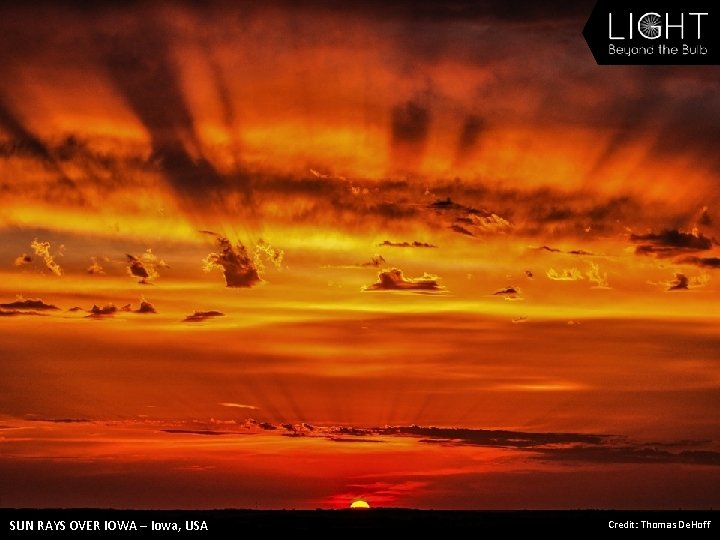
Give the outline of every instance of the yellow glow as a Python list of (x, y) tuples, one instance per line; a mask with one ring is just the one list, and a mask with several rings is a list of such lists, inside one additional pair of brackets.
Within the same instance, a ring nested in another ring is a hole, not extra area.
[(352, 502), (350, 506), (350, 508), (355, 509), (368, 509), (371, 507), (370, 506), (366, 501), (362, 500), (357, 500), (353, 502)]

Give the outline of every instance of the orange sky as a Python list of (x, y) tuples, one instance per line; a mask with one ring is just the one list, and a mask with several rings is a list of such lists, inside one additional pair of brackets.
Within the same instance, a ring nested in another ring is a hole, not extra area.
[(579, 33), (591, 6), (518, 2), (514, 10), (495, 3), (363, 3), (361, 7), (330, 7), (323, 3), (146, 2), (129, 6), (39, 2), (4, 4), (0, 11), (0, 468), (6, 481), (1, 506), (194, 507), (203, 492), (203, 507), (345, 507), (359, 497), (375, 505), (444, 508), (712, 507), (720, 461), (718, 342), (718, 156), (720, 100), (716, 67), (597, 67)]

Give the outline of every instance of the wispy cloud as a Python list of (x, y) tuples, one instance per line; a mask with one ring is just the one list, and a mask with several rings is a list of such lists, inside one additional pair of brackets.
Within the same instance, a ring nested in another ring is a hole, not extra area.
[(415, 278), (406, 278), (403, 274), (402, 270), (394, 268), (393, 269), (381, 271), (378, 275), (378, 281), (364, 288), (367, 291), (391, 290), (404, 291), (439, 291), (444, 289), (438, 284), (438, 276), (425, 273), (423, 276)]

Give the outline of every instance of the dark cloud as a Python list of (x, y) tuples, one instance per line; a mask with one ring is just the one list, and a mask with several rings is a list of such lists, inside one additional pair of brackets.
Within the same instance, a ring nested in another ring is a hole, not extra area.
[(468, 115), (465, 119), (462, 126), (457, 144), (456, 159), (460, 161), (464, 160), (468, 154), (477, 149), (482, 135), (487, 128), (486, 123), (483, 118), (476, 115)]
[(547, 246), (541, 246), (533, 249), (541, 251), (546, 251), (552, 253), (562, 253), (581, 256), (591, 256), (595, 253), (581, 249), (576, 249), (565, 251), (555, 248)]
[(518, 298), (520, 294), (520, 290), (517, 287), (510, 286), (500, 289), (494, 292), (493, 295), (502, 296), (506, 298), (512, 298), (510, 299)]
[(146, 12), (142, 17), (134, 17), (131, 24), (126, 25), (119, 31), (115, 28), (97, 29), (94, 38), (113, 85), (146, 129), (150, 137), (154, 158), (160, 165), (168, 181), (185, 203), (200, 197), (205, 198), (224, 186), (224, 181), (208, 160), (203, 157), (192, 113), (184, 95), (177, 66), (171, 52), (172, 35), (170, 29), (157, 20), (155, 14)]
[(684, 233), (676, 229), (667, 229), (659, 233), (651, 233), (643, 235), (631, 234), (630, 239), (631, 241), (639, 244), (636, 249), (636, 254), (647, 255), (653, 255), (659, 257), (671, 257), (686, 252), (705, 250), (710, 250), (712, 247), (712, 241), (701, 234)]
[(394, 242), (389, 240), (385, 240), (377, 246), (381, 247), (387, 247), (410, 248), (436, 248), (437, 246), (433, 244), (416, 241), (410, 242), (405, 241), (403, 242)]
[(392, 138), (394, 144), (408, 144), (414, 146), (424, 144), (428, 134), (430, 122), (430, 113), (428, 109), (413, 101), (409, 101), (393, 108), (392, 113)]
[(202, 322), (206, 320), (222, 316), (225, 314), (217, 311), (207, 311), (203, 312), (197, 311), (192, 314), (187, 316), (182, 322)]
[(0, 316), (18, 316), (22, 315), (37, 316), (45, 315), (36, 311), (16, 310), (18, 309), (12, 310), (6, 310), (0, 309)]
[(668, 289), (669, 291), (680, 290), (689, 290), (689, 278), (685, 275), (681, 273), (675, 273), (675, 282), (671, 283)]
[(599, 445), (605, 441), (607, 436), (576, 433), (540, 433), (500, 430), (431, 427), (417, 426), (404, 426), (396, 427), (393, 426), (379, 429), (379, 433), (385, 435), (410, 435), (427, 439), (449, 441), (480, 446), (528, 448), (550, 445), (588, 444)]
[(149, 247), (144, 253), (139, 256), (135, 256), (131, 254), (126, 254), (127, 264), (127, 271), (129, 275), (140, 278), (138, 282), (142, 284), (147, 284), (160, 276), (156, 268), (168, 268), (168, 265), (154, 254)]
[(127, 259), (128, 263), (127, 269), (130, 275), (135, 276), (141, 278), (141, 282), (144, 282), (151, 277), (150, 273), (148, 271), (145, 267), (142, 261), (136, 257), (130, 254), (126, 254)]
[(473, 233), (466, 228), (460, 225), (454, 224), (449, 226), (449, 228), (453, 231), (464, 235), (473, 237), (474, 235)]
[(371, 267), (378, 268), (382, 266), (386, 262), (385, 258), (381, 255), (374, 255), (370, 261), (361, 264), (358, 266), (365, 267)]
[(688, 256), (673, 261), (677, 264), (686, 264), (709, 268), (720, 268), (720, 257), (709, 257), (705, 258), (694, 256)]
[(431, 117), (430, 109), (426, 106), (411, 100), (396, 105), (391, 109), (390, 128), (390, 149), (391, 162), (395, 172), (403, 173), (416, 171), (421, 164), (425, 154), (430, 131)]
[(439, 210), (467, 210), (467, 207), (464, 206), (455, 202), (449, 197), (443, 199), (437, 199), (428, 205), (428, 208)]
[(88, 419), (82, 418), (28, 418), (27, 421), (38, 422), (46, 422), (67, 424), (76, 423), (88, 423), (92, 422)]
[(20, 296), (13, 302), (0, 304), (0, 308), (15, 309), (24, 310), (22, 309), (45, 310), (58, 310), (59, 308), (51, 304), (47, 304), (40, 299), (26, 299)]
[(698, 220), (698, 225), (705, 226), (711, 226), (713, 223), (713, 221), (707, 210), (707, 208), (704, 208)]
[(603, 434), (522, 432), (518, 431), (431, 427), (417, 426), (391, 426), (374, 430), (372, 434), (391, 436), (396, 435), (418, 437), (420, 442), (450, 445), (467, 445), (487, 447), (512, 448), (532, 451), (536, 459), (559, 461), (581, 461), (591, 463), (681, 463), (700, 465), (720, 466), (720, 453), (714, 450), (688, 449), (682, 448), (686, 446), (695, 446), (700, 443), (689, 441), (662, 445), (670, 448), (677, 447), (676, 451), (657, 448), (657, 443), (645, 444)]
[(528, 279), (534, 279), (534, 275), (532, 271), (529, 270), (525, 270), (525, 274)]
[(113, 316), (118, 310), (116, 306), (112, 304), (108, 304), (102, 307), (100, 307), (94, 304), (89, 311), (90, 315), (88, 317), (96, 318), (100, 318), (109, 316)]
[(222, 269), (227, 287), (252, 287), (262, 281), (255, 263), (250, 257), (245, 247), (241, 242), (234, 246), (229, 239), (218, 235), (216, 238), (216, 245), (219, 251), (218, 253), (212, 252), (203, 260), (203, 269), (208, 272), (214, 269)]
[[(68, 200), (78, 204), (83, 204), (83, 198), (76, 188), (75, 182), (66, 175), (48, 146), (42, 139), (34, 134), (27, 126), (20, 116), (13, 111), (13, 107), (5, 101), (0, 88), (0, 130), (5, 132), (11, 137), (11, 141), (0, 144), (0, 155), (5, 157), (20, 156), (27, 156), (36, 158), (48, 170), (54, 175), (55, 181), (47, 187), (47, 195), (55, 200)], [(4, 58), (4, 63), (12, 63), (14, 55), (9, 59), (6, 54)], [(4, 76), (0, 70), (0, 77)]]
[(228, 432), (212, 430), (201, 430), (179, 429), (163, 429), (162, 432), (173, 434), (187, 434), (209, 436), (216, 436), (233, 434), (237, 434), (239, 432)]
[(367, 291), (384, 290), (439, 291), (444, 288), (438, 284), (438, 277), (433, 275), (425, 274), (421, 277), (417, 278), (405, 278), (401, 269), (393, 268), (393, 269), (381, 271), (378, 275), (378, 281), (370, 286), (363, 288)]
[(139, 308), (134, 312), (141, 314), (153, 314), (157, 313), (157, 311), (153, 304), (142, 298)]

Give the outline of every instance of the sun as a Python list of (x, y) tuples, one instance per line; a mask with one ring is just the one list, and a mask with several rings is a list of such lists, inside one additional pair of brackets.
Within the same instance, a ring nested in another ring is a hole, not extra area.
[(351, 503), (350, 508), (353, 509), (368, 509), (371, 507), (370, 506), (366, 501), (362, 500), (356, 500)]

